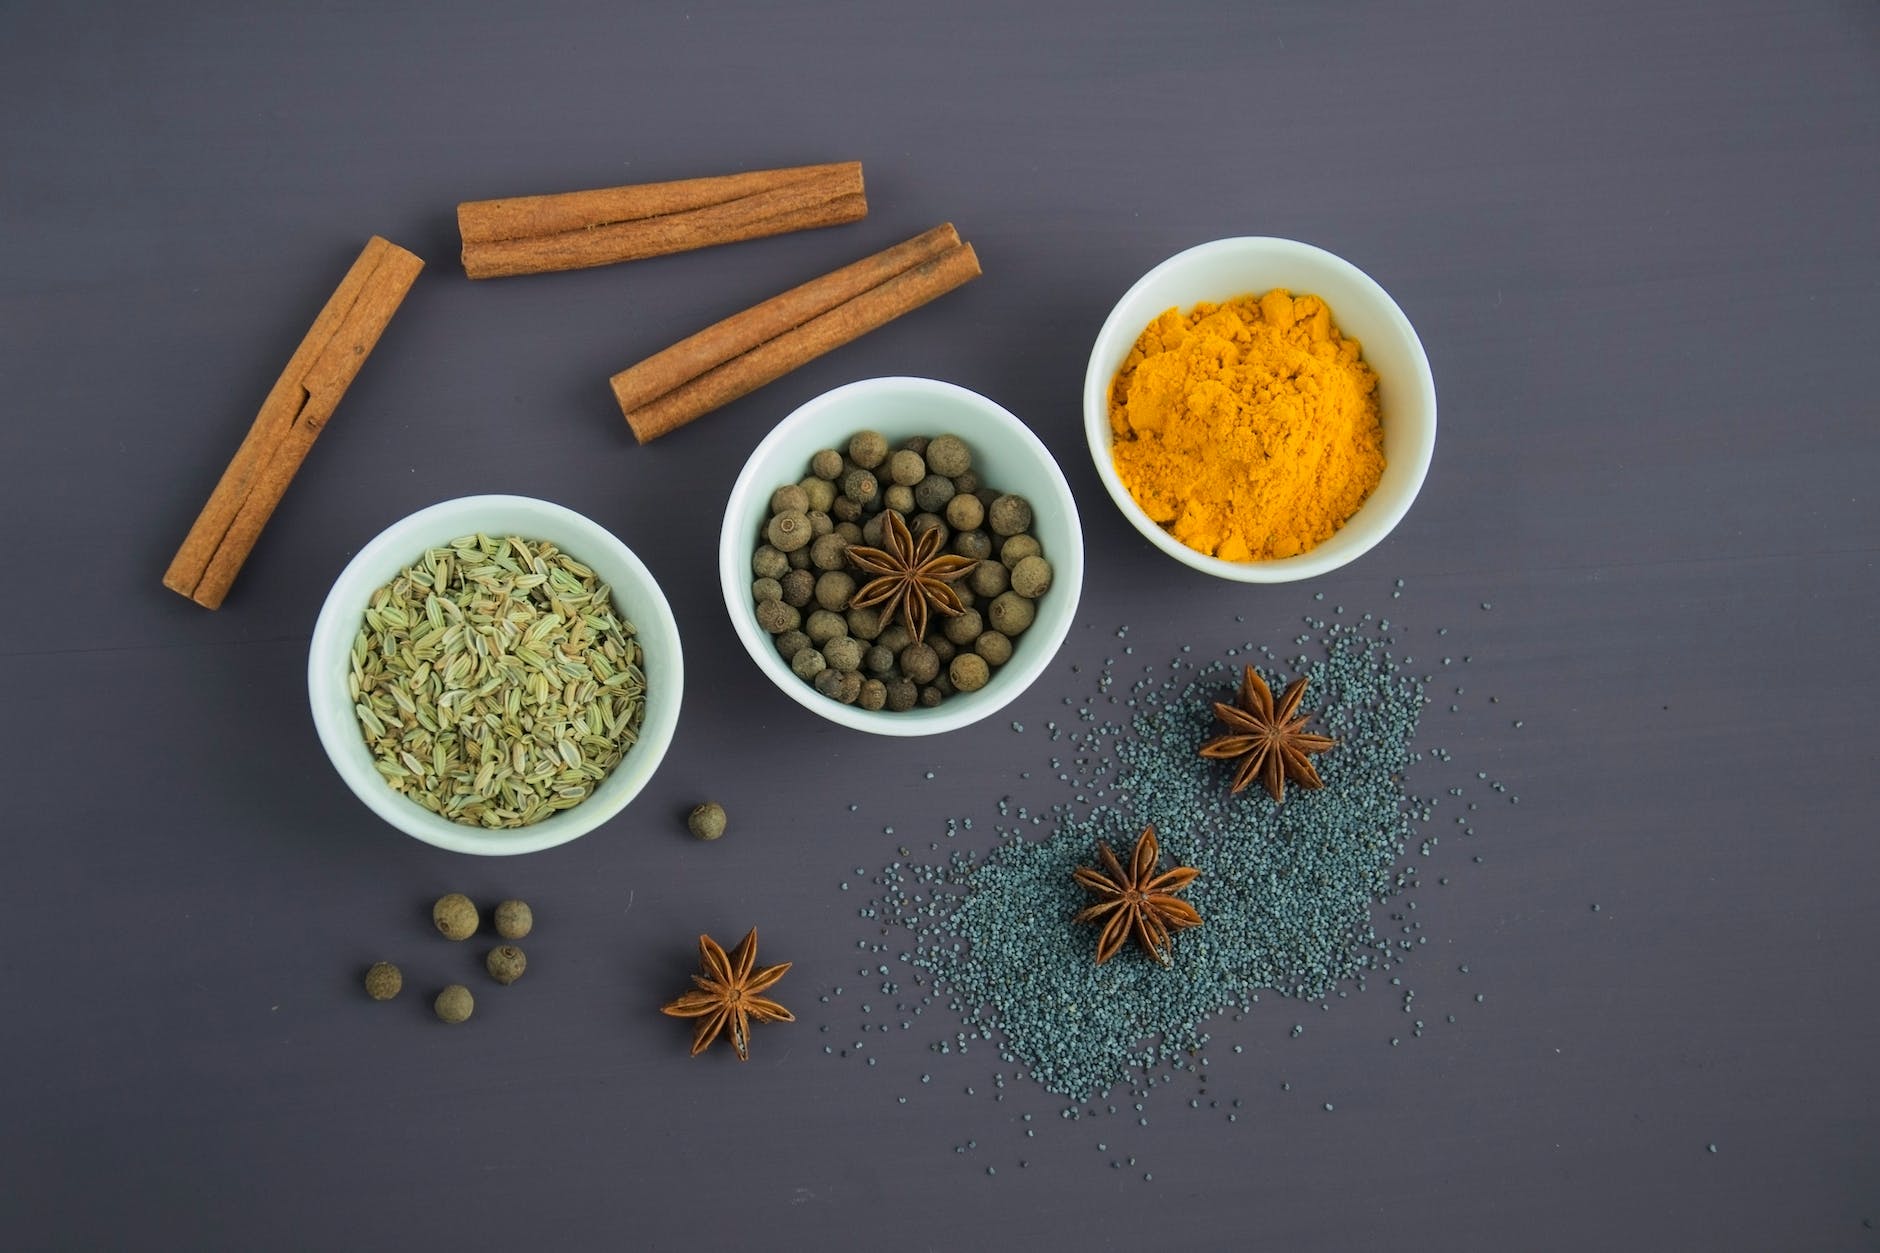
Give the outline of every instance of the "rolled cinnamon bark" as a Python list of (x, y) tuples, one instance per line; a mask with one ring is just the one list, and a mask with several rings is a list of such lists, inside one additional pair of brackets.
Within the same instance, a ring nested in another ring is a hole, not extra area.
[(318, 316), (264, 401), (250, 429), (166, 571), (163, 585), (212, 610), (219, 607), (303, 460), (424, 266), (420, 258), (380, 237), (373, 236)]
[[(648, 443), (979, 276), (981, 269), (971, 244), (959, 243), (950, 223), (797, 288), (713, 326), (611, 379), (615, 395), (638, 442)], [(863, 278), (884, 273), (888, 276), (870, 286), (861, 286)]]
[(858, 220), (867, 214), (861, 163), (849, 162), (541, 196), (470, 202), (458, 205), (463, 264), (468, 277), (485, 278), (585, 268)]

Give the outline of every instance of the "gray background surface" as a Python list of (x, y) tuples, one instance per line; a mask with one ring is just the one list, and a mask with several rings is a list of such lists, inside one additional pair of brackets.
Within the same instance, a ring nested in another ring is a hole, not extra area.
[[(749, 1247), (1869, 1248), (1880, 1247), (1880, 1038), (1870, 954), (1876, 883), (1876, 298), (1880, 148), (1880, 13), (1871, 4), (1351, 5), (594, 5), (6, 6), (0, 17), (0, 383), (13, 575), (0, 628), (4, 822), (0, 1242), (10, 1248)], [(842, 732), (782, 699), (735, 646), (711, 572), (721, 501), (747, 451), (778, 416), (829, 386), (883, 372), (934, 375), (987, 393), (1028, 420), (1062, 461), (1083, 507), (1092, 571), (1067, 649), (1010, 715), (1036, 726), (1089, 687), (1121, 624), (1142, 659), (1291, 639), (1314, 596), (1394, 617), (1412, 654), (1471, 654), (1469, 694), (1426, 718), (1424, 738), (1521, 795), (1424, 861), (1421, 947), (1406, 970), (1431, 1029), (1415, 1041), (1389, 988), (1219, 1024), (1210, 1053), (1216, 1110), (1158, 1092), (1149, 1119), (1070, 1120), (1025, 1082), (990, 1101), (991, 1056), (930, 1054), (945, 1017), (870, 1041), (878, 1066), (823, 1054), (856, 1026), (855, 943), (873, 935), (838, 882), (966, 813), (988, 841), (997, 799), (1060, 801), (1043, 741), (997, 728), (907, 745)], [(599, 518), (646, 557), (676, 605), (693, 675), (675, 748), (645, 796), (595, 836), (525, 860), (480, 861), (427, 849), (373, 820), (325, 763), (304, 708), (303, 651), (324, 589), (381, 526), (434, 500), (493, 489), (543, 495)], [(1423, 498), (1385, 546), (1316, 584), (1263, 589), (1217, 584), (1156, 555), (1106, 502), (1082, 445), (1077, 401), (1086, 352), (1111, 303), (1144, 269), (1189, 244), (1241, 232), (1301, 237), (1353, 259), (1395, 295), (1420, 331), (1437, 375), (1443, 426)], [(456, 201), (854, 157), (866, 162), (871, 215), (850, 227), (569, 275), (470, 284), (454, 261)], [(650, 448), (635, 447), (609, 398), (606, 376), (712, 319), (946, 218), (980, 249), (984, 279)], [(282, 364), (369, 233), (415, 249), (430, 265), (315, 451), (223, 610), (211, 615), (159, 587), (159, 575)], [(652, 1011), (683, 984), (698, 930), (733, 938), (755, 923), (801, 1022), (762, 1030), (751, 1064), (685, 1056), (686, 1028)], [(476, 956), (426, 935), (426, 903), (447, 889), (537, 903), (532, 973), (455, 1032), (428, 1021), (428, 989), (469, 974)], [(728, 804), (734, 833), (699, 846), (672, 815), (707, 794)], [(363, 999), (358, 972), (380, 955), (403, 962), (411, 990), (387, 1007)]]

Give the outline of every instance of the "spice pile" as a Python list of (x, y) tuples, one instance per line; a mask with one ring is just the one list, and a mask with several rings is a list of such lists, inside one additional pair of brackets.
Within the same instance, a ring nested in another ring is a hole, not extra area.
[(1118, 475), (1142, 510), (1189, 548), (1230, 561), (1276, 560), (1301, 554), (1333, 535), (1361, 506), (1379, 482), (1385, 464), (1375, 372), (1362, 360), (1359, 341), (1342, 337), (1322, 299), (1275, 290), (1218, 304), (1201, 303), (1186, 314), (1170, 308), (1145, 329), (1111, 385), (1112, 456)]
[(617, 615), (610, 591), (589, 568), (546, 542), (475, 535), (431, 551), (372, 595), (350, 654), (349, 690), (377, 771), (394, 789), (431, 812), (472, 827), (513, 828), (531, 824), (585, 800), (634, 744), (641, 724), (646, 681), (633, 625)]
[[(1324, 656), (1283, 658), (1252, 646), (1199, 666), (1179, 656), (1158, 681), (1149, 665), (1125, 696), (1107, 671), (1073, 727), (1048, 726), (1058, 780), (1076, 789), (1075, 800), (1038, 815), (1001, 801), (1000, 815), (1019, 820), (989, 854), (893, 862), (874, 881), (882, 892), (860, 913), (882, 927), (882, 940), (861, 942), (873, 965), (863, 971), (894, 1004), (895, 1014), (868, 1013), (861, 1030), (888, 1030), (942, 1001), (962, 1017), (962, 1028), (935, 1050), (965, 1052), (973, 1040), (998, 1041), (999, 1054), (1052, 1092), (1080, 1101), (1115, 1085), (1196, 1067), (1211, 1014), (1249, 1009), (1265, 989), (1292, 998), (1320, 998), (1395, 964), (1416, 945), (1414, 921), (1388, 939), (1373, 925), (1372, 908), (1417, 882), (1415, 868), (1398, 864), (1412, 848), (1427, 856), (1439, 837), (1414, 835), (1414, 823), (1429, 821), (1435, 802), (1406, 795), (1403, 772), (1424, 756), (1411, 750), (1425, 702), (1425, 683), (1393, 649), (1388, 624), (1365, 614), (1360, 622), (1314, 621)], [(1294, 776), (1278, 805), (1259, 787), (1232, 794), (1239, 763), (1203, 758), (1197, 748), (1223, 738), (1214, 703), (1234, 700), (1249, 659), (1271, 677), (1289, 673), (1306, 678), (1316, 726), (1338, 742), (1309, 758), (1320, 790)], [(1160, 939), (1171, 961), (1166, 968), (1135, 944), (1098, 963), (1094, 928), (1073, 923), (1095, 900), (1078, 869), (1097, 863), (1099, 841), (1127, 847), (1153, 822), (1164, 876), (1203, 920)], [(1126, 722), (1102, 721), (1095, 705), (1120, 700), (1133, 712)], [(911, 968), (912, 997), (887, 961), (896, 958)], [(886, 929), (891, 924), (913, 932), (912, 947)], [(1169, 880), (1173, 867), (1193, 867), (1199, 874)]]
[(1035, 619), (1035, 603), (1051, 586), (1054, 571), (1032, 531), (1033, 513), (1028, 500), (983, 485), (966, 442), (953, 435), (910, 438), (895, 450), (878, 431), (862, 431), (848, 441), (847, 455), (829, 448), (814, 454), (803, 480), (777, 488), (752, 563), (755, 618), (796, 674), (828, 698), (874, 711), (938, 706), (947, 696), (984, 688)]

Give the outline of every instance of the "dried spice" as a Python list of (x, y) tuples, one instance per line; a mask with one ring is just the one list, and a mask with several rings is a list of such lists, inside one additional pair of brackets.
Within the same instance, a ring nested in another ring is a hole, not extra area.
[(1305, 788), (1318, 789), (1324, 785), (1307, 754), (1324, 752), (1336, 744), (1334, 738), (1302, 731), (1311, 715), (1296, 715), (1308, 681), (1302, 675), (1285, 688), (1276, 708), (1269, 686), (1253, 666), (1246, 665), (1237, 706), (1217, 701), (1213, 706), (1216, 717), (1229, 728), (1228, 732), (1205, 743), (1199, 750), (1203, 758), (1239, 761), (1231, 790), (1236, 795), (1258, 776), (1275, 802), (1284, 800), (1284, 785), (1288, 777)]
[(849, 561), (864, 571), (878, 576), (862, 586), (849, 601), (850, 609), (881, 608), (883, 622), (898, 614), (915, 641), (924, 638), (931, 609), (951, 618), (963, 612), (961, 598), (948, 583), (969, 573), (979, 562), (954, 554), (939, 555), (939, 550), (947, 537), (941, 529), (929, 529), (916, 541), (900, 514), (891, 510), (883, 512), (882, 548), (852, 545), (846, 550)]
[(795, 1017), (787, 1008), (760, 994), (776, 983), (792, 966), (788, 962), (754, 971), (758, 935), (754, 927), (730, 955), (708, 935), (699, 936), (701, 973), (692, 977), (696, 987), (661, 1008), (668, 1016), (698, 1018), (690, 1055), (699, 1055), (728, 1027), (730, 1041), (740, 1061), (748, 1061), (749, 1022), (792, 1022)]
[(1173, 894), (1183, 890), (1201, 873), (1196, 868), (1179, 866), (1158, 875), (1159, 845), (1152, 826), (1144, 828), (1135, 846), (1128, 869), (1124, 869), (1106, 842), (1098, 841), (1098, 856), (1102, 870), (1080, 867), (1073, 871), (1075, 882), (1102, 898), (1079, 913), (1073, 921), (1080, 923), (1103, 921), (1095, 962), (1105, 964), (1132, 935), (1140, 946), (1164, 966), (1169, 964), (1168, 950), (1172, 931), (1201, 925), (1203, 919), (1192, 905)]

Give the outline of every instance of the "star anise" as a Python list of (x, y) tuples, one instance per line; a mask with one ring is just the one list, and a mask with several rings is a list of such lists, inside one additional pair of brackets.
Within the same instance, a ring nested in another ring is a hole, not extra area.
[(958, 616), (964, 608), (959, 596), (948, 584), (972, 570), (979, 562), (959, 555), (937, 555), (945, 536), (940, 528), (929, 529), (916, 542), (898, 511), (883, 510), (883, 547), (850, 546), (846, 551), (850, 561), (861, 570), (878, 576), (865, 584), (850, 598), (849, 607), (860, 609), (883, 606), (882, 622), (888, 622), (899, 612), (915, 643), (925, 636), (930, 608), (948, 617)]
[(1126, 870), (1106, 843), (1098, 842), (1098, 855), (1102, 870), (1080, 867), (1072, 872), (1076, 882), (1102, 898), (1076, 915), (1075, 923), (1104, 921), (1095, 958), (1099, 966), (1116, 953), (1131, 936), (1161, 964), (1169, 965), (1168, 948), (1172, 931), (1200, 925), (1203, 920), (1192, 905), (1174, 895), (1187, 887), (1201, 873), (1195, 868), (1179, 866), (1158, 875), (1159, 845), (1152, 826), (1143, 829)]
[(759, 994), (777, 982), (792, 966), (788, 962), (753, 972), (758, 936), (753, 928), (730, 955), (707, 934), (699, 937), (702, 974), (692, 976), (696, 987), (661, 1008), (665, 1015), (698, 1019), (691, 1052), (694, 1057), (707, 1048), (728, 1025), (730, 1041), (740, 1061), (748, 1061), (749, 1022), (794, 1022), (794, 1015), (780, 1004)]
[(1311, 715), (1296, 715), (1308, 681), (1304, 676), (1295, 679), (1284, 691), (1276, 706), (1269, 687), (1251, 664), (1245, 669), (1237, 706), (1217, 701), (1213, 707), (1216, 717), (1228, 727), (1227, 733), (1207, 742), (1199, 750), (1203, 758), (1240, 761), (1230, 790), (1236, 795), (1257, 777), (1275, 801), (1283, 801), (1286, 778), (1312, 790), (1324, 786), (1308, 755), (1329, 750), (1338, 741), (1302, 730)]

